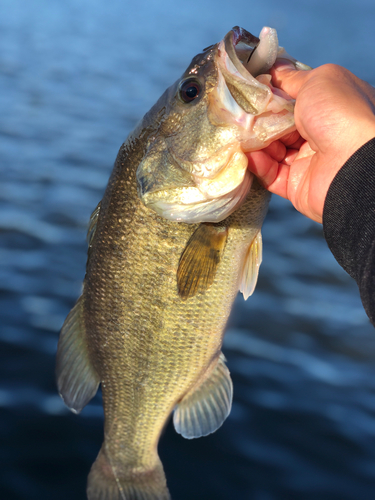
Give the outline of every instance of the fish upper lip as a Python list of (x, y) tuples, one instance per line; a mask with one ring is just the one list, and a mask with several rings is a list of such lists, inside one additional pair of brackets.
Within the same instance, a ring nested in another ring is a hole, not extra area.
[(244, 29), (238, 26), (236, 26), (232, 28), (232, 29), (235, 45), (236, 45), (241, 41), (246, 41), (247, 43), (251, 43), (258, 44), (260, 40), (259, 38), (251, 34), (251, 33)]
[[(241, 27), (235, 26), (232, 30), (227, 33), (223, 40), (225, 49), (231, 61), (242, 76), (248, 75), (250, 74), (243, 63), (249, 61), (256, 48), (260, 42), (260, 39)], [(249, 53), (245, 60), (241, 61), (239, 54), (238, 46), (241, 42), (249, 47), (249, 50), (242, 50), (246, 54), (248, 51)]]

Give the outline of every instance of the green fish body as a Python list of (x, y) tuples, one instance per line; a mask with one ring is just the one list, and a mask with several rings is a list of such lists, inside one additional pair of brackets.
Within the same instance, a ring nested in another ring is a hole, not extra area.
[[(66, 404), (77, 414), (94, 395), (101, 383), (105, 420), (103, 445), (89, 475), (87, 493), (89, 500), (166, 500), (170, 498), (157, 448), (161, 432), (172, 412), (175, 429), (186, 438), (205, 436), (220, 427), (230, 412), (232, 400), (232, 382), (221, 351), (224, 330), (234, 299), (240, 289), (247, 299), (255, 287), (262, 252), (260, 230), (268, 206), (269, 194), (244, 167), (244, 152), (262, 147), (293, 129), (293, 103), (289, 100), (276, 106), (277, 126), (267, 138), (256, 119), (270, 116), (269, 108), (273, 95), (268, 84), (248, 83), (248, 88), (231, 66), (236, 55), (234, 49), (241, 44), (241, 51), (254, 51), (259, 40), (239, 28), (234, 28), (221, 43), (211, 47), (194, 59), (182, 78), (163, 95), (121, 147), (104, 196), (90, 220), (88, 261), (82, 294), (63, 325), (58, 346), (57, 365), (58, 388)], [(243, 131), (245, 117), (250, 128)], [(236, 119), (227, 118), (234, 109)], [(252, 130), (257, 127), (261, 131), (259, 136)], [(224, 85), (231, 89), (226, 95)], [(253, 147), (249, 138), (253, 133)]]

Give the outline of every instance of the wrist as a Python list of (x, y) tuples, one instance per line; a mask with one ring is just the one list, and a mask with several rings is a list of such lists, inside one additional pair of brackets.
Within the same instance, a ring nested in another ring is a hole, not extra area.
[(355, 127), (350, 127), (351, 131), (350, 138), (348, 133), (346, 148), (344, 148), (344, 153), (343, 164), (357, 151), (365, 144), (372, 139), (375, 138), (375, 116), (373, 115), (362, 120), (358, 120)]

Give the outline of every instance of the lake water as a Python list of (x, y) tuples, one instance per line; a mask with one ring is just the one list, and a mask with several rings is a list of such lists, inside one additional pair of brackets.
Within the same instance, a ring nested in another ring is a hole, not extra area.
[[(0, 4), (0, 291), (2, 300), (0, 304), (0, 499), (5, 500), (84, 500), (87, 473), (101, 445), (103, 418), (99, 394), (78, 417), (68, 412), (57, 394), (54, 379), (54, 361), (59, 328), (80, 292), (86, 261), (85, 231), (89, 215), (101, 197), (119, 147), (134, 125), (202, 48), (218, 41), (233, 25), (240, 25), (257, 35), (264, 24), (277, 28), (281, 44), (296, 58), (314, 67), (331, 61), (343, 65), (374, 85), (375, 7), (373, 0), (256, 2), (211, 0), (182, 2), (77, 0), (51, 1), (3, 0)], [(169, 425), (161, 440), (160, 450), (173, 500), (373, 500), (375, 496), (375, 333), (362, 308), (355, 283), (337, 264), (326, 247), (321, 227), (298, 214), (286, 201), (274, 197), (263, 229), (264, 257), (257, 290), (247, 302), (238, 296), (223, 347), (234, 382), (234, 409), (223, 427), (216, 434), (194, 441), (183, 440)]]

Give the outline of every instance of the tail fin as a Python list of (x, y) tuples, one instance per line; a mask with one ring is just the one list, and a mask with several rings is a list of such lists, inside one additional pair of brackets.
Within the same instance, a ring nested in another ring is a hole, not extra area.
[(87, 494), (88, 500), (171, 500), (170, 494), (166, 485), (166, 480), (162, 464), (160, 460), (154, 469), (140, 472), (134, 470), (127, 470), (118, 466), (112, 466), (109, 461), (102, 447), (97, 458), (92, 467), (88, 477)]

